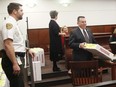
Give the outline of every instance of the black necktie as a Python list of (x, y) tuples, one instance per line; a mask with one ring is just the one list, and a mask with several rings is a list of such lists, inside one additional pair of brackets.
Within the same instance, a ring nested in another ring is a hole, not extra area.
[(84, 38), (85, 36), (85, 41), (89, 43), (89, 38), (87, 34), (83, 28)]

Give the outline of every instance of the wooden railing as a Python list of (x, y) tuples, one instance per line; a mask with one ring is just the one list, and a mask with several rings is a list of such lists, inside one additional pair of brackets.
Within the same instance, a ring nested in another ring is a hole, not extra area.
[[(47, 52), (49, 51), (49, 33), (48, 28), (38, 28), (36, 29), (28, 29), (29, 43), (30, 43), (29, 46), (32, 47), (40, 47), (44, 49), (46, 53)], [(113, 30), (116, 26), (116, 25), (95, 25), (93, 26), (88, 26), (86, 27), (90, 28), (94, 35), (97, 41), (100, 45), (107, 45), (109, 41), (108, 42), (110, 35), (111, 35)], [(75, 28), (77, 27), (75, 26), (71, 27), (67, 27), (69, 28), (69, 33)]]

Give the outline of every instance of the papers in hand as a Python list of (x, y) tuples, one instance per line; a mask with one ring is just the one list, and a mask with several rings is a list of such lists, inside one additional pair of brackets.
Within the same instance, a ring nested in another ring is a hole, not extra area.
[(98, 44), (91, 44), (85, 43), (85, 47), (84, 48), (95, 55), (100, 57), (102, 59), (109, 60), (113, 60), (111, 61), (116, 60), (116, 56), (114, 56), (114, 54), (109, 51)]

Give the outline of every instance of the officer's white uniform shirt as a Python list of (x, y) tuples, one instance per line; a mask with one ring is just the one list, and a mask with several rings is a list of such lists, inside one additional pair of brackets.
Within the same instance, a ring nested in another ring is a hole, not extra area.
[(0, 50), (3, 49), (3, 42), (2, 35), (1, 26), (0, 28)]
[(4, 24), (3, 22), (2, 30), (2, 34), (3, 40), (8, 39), (9, 38), (13, 40), (13, 45), (15, 52), (25, 52), (25, 44), (22, 33), (20, 31), (16, 20), (11, 16), (9, 16), (9, 18), (5, 20)]

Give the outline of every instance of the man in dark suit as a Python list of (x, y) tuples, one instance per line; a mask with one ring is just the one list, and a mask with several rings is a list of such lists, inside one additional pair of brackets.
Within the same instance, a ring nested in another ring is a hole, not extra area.
[(73, 60), (80, 61), (88, 61), (92, 59), (93, 57), (92, 53), (91, 53), (85, 49), (84, 48), (84, 44), (87, 43), (96, 43), (96, 42), (91, 31), (87, 29), (86, 28), (86, 20), (84, 16), (79, 16), (77, 19), (77, 21), (78, 27), (71, 32), (69, 39), (69, 44), (70, 48), (74, 49), (73, 50), (72, 55), (73, 53)]

